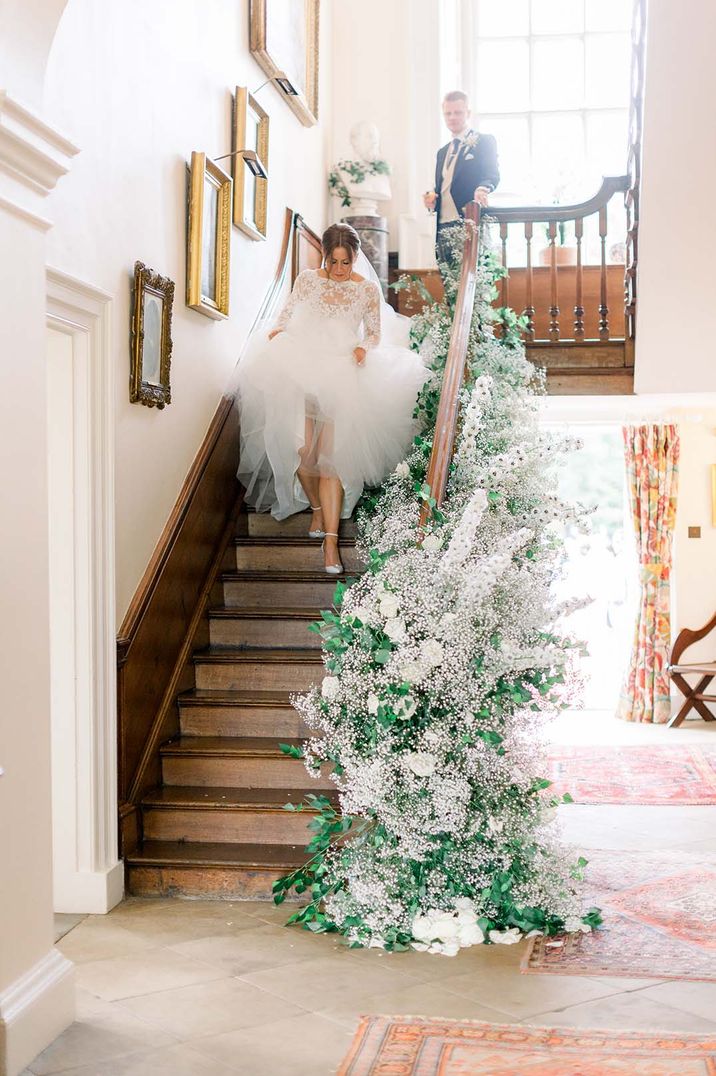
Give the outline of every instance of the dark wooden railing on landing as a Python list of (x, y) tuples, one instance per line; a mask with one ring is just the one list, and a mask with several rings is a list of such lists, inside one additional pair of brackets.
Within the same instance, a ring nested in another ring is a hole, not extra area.
[[(460, 392), (464, 378), (469, 335), (475, 301), (477, 260), (479, 243), (480, 206), (473, 201), (465, 209), (466, 231), (461, 273), (447, 358), (444, 372), (433, 443), (426, 479), (439, 508), (445, 493), (450, 464), (452, 459), (458, 418)], [(430, 506), (424, 502), (420, 517), (421, 532), (430, 514)]]

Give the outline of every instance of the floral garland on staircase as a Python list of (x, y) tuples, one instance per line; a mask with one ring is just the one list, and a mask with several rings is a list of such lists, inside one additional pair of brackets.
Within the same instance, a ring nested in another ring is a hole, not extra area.
[[(438, 511), (425, 482), (457, 288), (457, 272), (447, 281), (445, 302), (433, 304), (413, 319), (410, 339), (432, 371), (416, 409), (422, 429), (409, 455), (379, 489), (364, 498), (358, 517), (358, 546), (369, 567), (355, 583), (338, 585), (334, 611), (324, 612), (320, 624), (327, 675), (320, 686), (292, 700), (314, 735), (302, 749), (283, 748), (304, 758), (310, 773), (329, 763), (339, 800), (323, 795), (307, 797), (314, 815), (308, 863), (273, 885), (277, 904), (292, 890), (309, 901), (288, 919), (314, 931), (341, 932), (352, 945), (419, 949), (451, 955), (469, 944), (515, 942), (526, 934), (589, 930), (601, 921), (598, 909), (583, 909), (578, 884), (584, 864), (561, 846), (540, 738), (547, 719), (572, 701), (574, 682), (571, 659), (576, 644), (561, 625), (571, 606), (556, 603), (550, 589), (561, 562), (561, 543), (554, 524), (580, 515), (556, 497), (552, 463), (576, 444), (538, 431), (535, 396), (542, 384), (520, 341), (520, 322), (511, 311), (492, 309), (500, 268), (488, 249), (480, 257), (460, 431), (444, 503)], [(423, 542), (418, 542), (417, 519), (425, 500), (433, 510)], [(495, 320), (502, 322), (502, 337), (494, 337)]]

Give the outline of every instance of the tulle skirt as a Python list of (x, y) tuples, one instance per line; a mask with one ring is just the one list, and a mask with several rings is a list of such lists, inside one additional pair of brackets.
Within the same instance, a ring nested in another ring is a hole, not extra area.
[(350, 516), (365, 485), (377, 486), (405, 455), (415, 433), (413, 415), (417, 394), (429, 374), (417, 355), (395, 338), (407, 341), (407, 330), (396, 321), (386, 343), (368, 351), (363, 367), (356, 366), (352, 350), (361, 343), (353, 330), (339, 319), (321, 318), (296, 311), (287, 329), (269, 341), (267, 330), (256, 331), (238, 368), (241, 446), (238, 478), (246, 490), (246, 501), (258, 511), (269, 511), (279, 520), (305, 509), (308, 503), (297, 476), (298, 469), (321, 476), (338, 476), (344, 489), (343, 518)]

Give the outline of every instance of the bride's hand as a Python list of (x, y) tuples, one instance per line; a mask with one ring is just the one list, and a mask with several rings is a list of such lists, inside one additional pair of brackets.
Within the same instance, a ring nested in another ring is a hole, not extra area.
[(268, 337), (269, 341), (273, 339), (276, 336), (284, 330), (279, 329), (275, 329), (270, 332), (269, 331)]
[(363, 366), (366, 356), (366, 350), (362, 347), (356, 347), (353, 352), (355, 361), (358, 366)]

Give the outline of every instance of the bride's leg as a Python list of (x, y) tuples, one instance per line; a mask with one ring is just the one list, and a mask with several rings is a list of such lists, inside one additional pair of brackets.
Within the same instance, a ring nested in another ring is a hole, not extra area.
[(320, 499), (319, 480), (316, 467), (317, 453), (317, 444), (314, 419), (306, 417), (304, 445), (299, 451), (301, 463), (296, 473), (300, 483), (313, 510), (312, 518), (309, 531), (324, 530), (322, 510), (322, 503)]
[[(340, 479), (334, 473), (320, 474), (319, 483), (320, 502), (323, 512), (324, 529), (326, 533), (324, 541), (324, 562), (326, 566), (341, 564), (338, 548), (338, 535), (344, 492)], [(317, 459), (330, 460), (332, 455), (333, 432), (331, 424), (325, 423), (317, 440)]]

